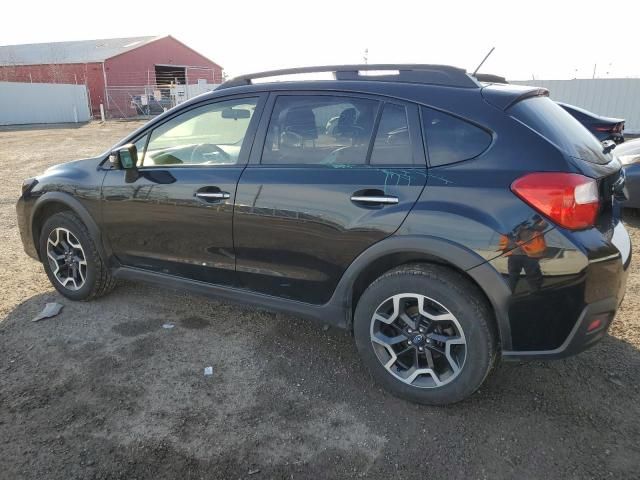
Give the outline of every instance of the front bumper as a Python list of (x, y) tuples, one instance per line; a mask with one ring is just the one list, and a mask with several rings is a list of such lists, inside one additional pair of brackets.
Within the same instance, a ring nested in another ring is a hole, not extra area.
[(39, 261), (39, 258), (36, 246), (34, 242), (31, 225), (31, 215), (32, 205), (26, 202), (24, 198), (20, 197), (16, 205), (17, 222), (24, 250), (29, 256)]

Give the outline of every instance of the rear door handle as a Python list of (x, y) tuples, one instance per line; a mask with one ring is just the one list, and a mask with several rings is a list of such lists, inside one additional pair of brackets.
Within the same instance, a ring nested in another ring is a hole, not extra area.
[(390, 205), (399, 203), (398, 197), (386, 195), (351, 195), (351, 201), (355, 203), (362, 203), (380, 205)]

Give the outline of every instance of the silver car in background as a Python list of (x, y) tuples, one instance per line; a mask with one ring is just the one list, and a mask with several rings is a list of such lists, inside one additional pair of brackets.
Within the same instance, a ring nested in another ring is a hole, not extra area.
[(626, 175), (626, 183), (628, 196), (628, 200), (623, 203), (624, 207), (631, 208), (640, 209), (640, 138), (629, 140), (617, 146), (613, 152), (618, 158), (622, 164)]

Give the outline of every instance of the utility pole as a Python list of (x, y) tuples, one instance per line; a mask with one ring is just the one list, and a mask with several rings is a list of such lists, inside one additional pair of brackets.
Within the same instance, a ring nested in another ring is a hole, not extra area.
[(365, 65), (368, 64), (368, 48), (365, 48), (364, 53), (363, 60)]
[(597, 64), (594, 64), (592, 79), (595, 79), (596, 74), (596, 70)]

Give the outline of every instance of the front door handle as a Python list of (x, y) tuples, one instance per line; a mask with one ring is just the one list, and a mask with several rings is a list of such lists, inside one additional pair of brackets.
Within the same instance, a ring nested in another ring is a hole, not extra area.
[(216, 186), (207, 186), (199, 189), (195, 192), (195, 196), (200, 199), (206, 202), (212, 203), (231, 198), (230, 197), (230, 193), (222, 190)]
[(206, 199), (229, 199), (230, 197), (230, 193), (226, 192), (197, 192), (195, 196)]

